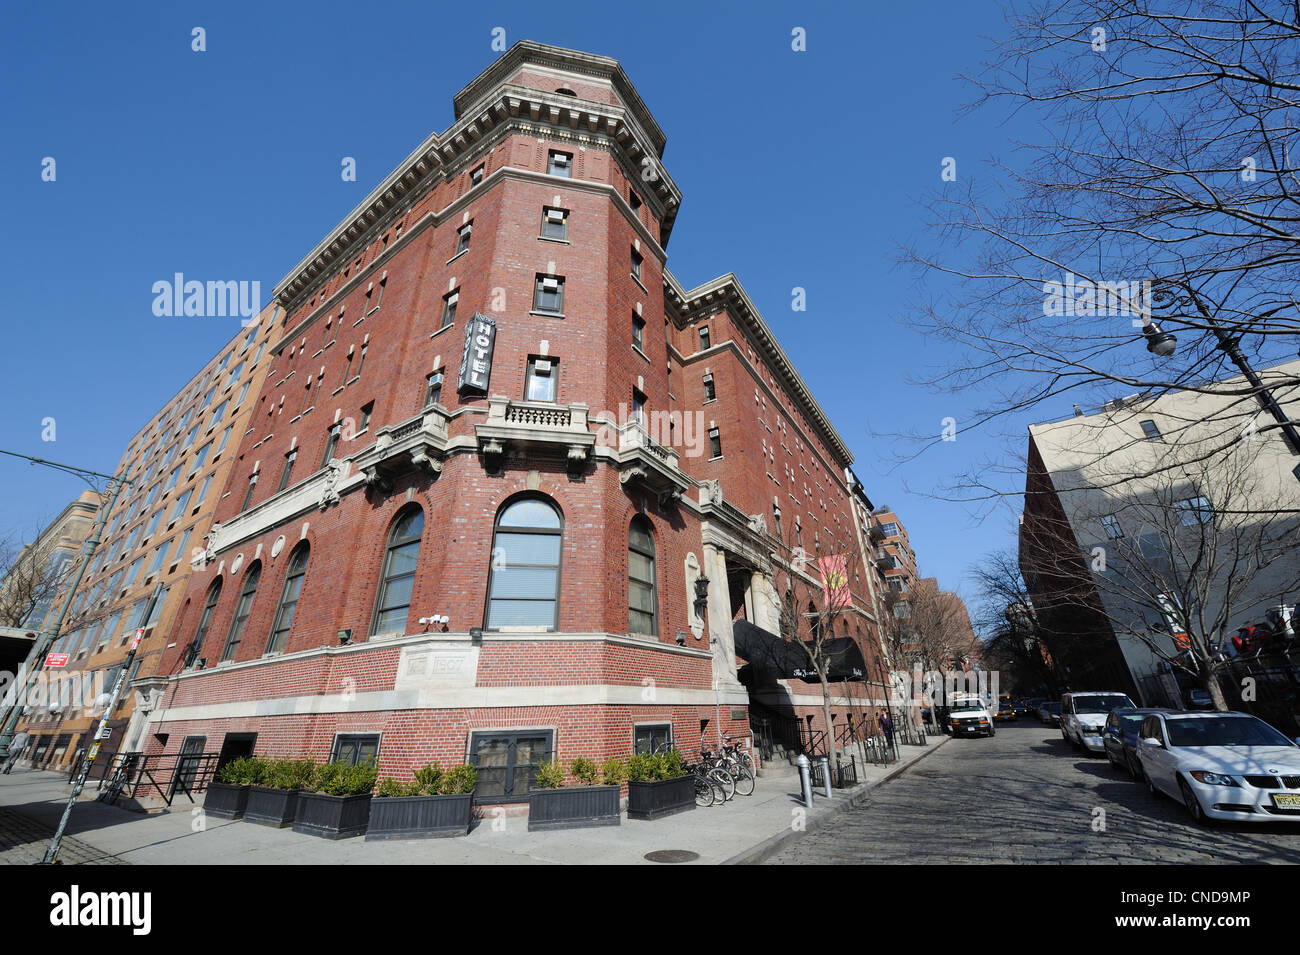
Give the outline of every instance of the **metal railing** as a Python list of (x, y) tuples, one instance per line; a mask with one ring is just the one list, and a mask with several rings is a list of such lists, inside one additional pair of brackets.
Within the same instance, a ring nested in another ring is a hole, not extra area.
[(218, 753), (154, 754), (149, 755), (133, 752), (118, 755), (100, 790), (99, 800), (113, 804), (120, 797), (134, 798), (140, 795), (162, 799), (169, 808), (176, 796), (183, 795), (194, 803), (194, 794), (205, 791), (214, 774), (219, 757)]

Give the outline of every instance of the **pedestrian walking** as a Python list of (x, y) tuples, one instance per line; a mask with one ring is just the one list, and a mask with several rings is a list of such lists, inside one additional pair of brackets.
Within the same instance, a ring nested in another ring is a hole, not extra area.
[(892, 720), (887, 713), (879, 713), (878, 718), (881, 731), (885, 734), (888, 743), (891, 747), (893, 743), (893, 725)]
[(9, 755), (2, 773), (8, 775), (27, 746), (30, 740), (30, 735), (25, 731), (20, 731), (12, 738), (9, 749)]

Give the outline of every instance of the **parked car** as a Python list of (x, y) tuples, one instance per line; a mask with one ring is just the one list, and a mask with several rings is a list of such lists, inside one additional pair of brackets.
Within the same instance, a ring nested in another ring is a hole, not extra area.
[(1113, 767), (1126, 770), (1135, 780), (1141, 780), (1142, 776), (1140, 765), (1137, 760), (1136, 749), (1140, 729), (1145, 717), (1152, 714), (1178, 712), (1164, 708), (1133, 708), (1112, 710), (1103, 728), (1102, 738), (1106, 756)]
[(1143, 718), (1136, 752), (1151, 795), (1163, 793), (1181, 801), (1195, 821), (1205, 823), (1207, 819), (1255, 821), (1300, 821), (1300, 740), (1292, 741), (1263, 721), (1245, 713), (1154, 713)]
[(1045, 725), (1052, 726), (1060, 726), (1061, 703), (1057, 702), (1045, 701), (1038, 709), (1037, 714), (1039, 718)]
[(993, 720), (985, 703), (977, 695), (958, 695), (953, 698), (949, 705), (948, 730), (954, 737), (970, 735), (991, 737), (996, 734)]
[(1101, 691), (1087, 692), (1073, 692), (1064, 694), (1061, 699), (1060, 728), (1064, 740), (1090, 753), (1103, 753), (1102, 728), (1110, 712), (1119, 708), (1135, 708), (1135, 704), (1124, 693)]
[(1193, 688), (1187, 691), (1187, 695), (1188, 709), (1195, 710), (1212, 710), (1214, 706), (1212, 698), (1209, 692), (1202, 688)]

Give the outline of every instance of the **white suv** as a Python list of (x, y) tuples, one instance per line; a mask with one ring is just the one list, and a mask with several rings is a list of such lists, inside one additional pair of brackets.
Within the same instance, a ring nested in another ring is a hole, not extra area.
[(1115, 709), (1136, 707), (1126, 694), (1115, 692), (1072, 692), (1062, 695), (1060, 725), (1062, 738), (1076, 747), (1083, 748), (1089, 752), (1101, 754), (1105, 751), (1102, 732), (1109, 713)]

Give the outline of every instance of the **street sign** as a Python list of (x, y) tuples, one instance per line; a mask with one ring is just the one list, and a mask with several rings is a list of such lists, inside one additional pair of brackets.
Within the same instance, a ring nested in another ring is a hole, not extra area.
[(64, 653), (52, 653), (47, 655), (45, 662), (45, 667), (50, 668), (59, 668), (66, 667), (70, 659), (70, 654)]

